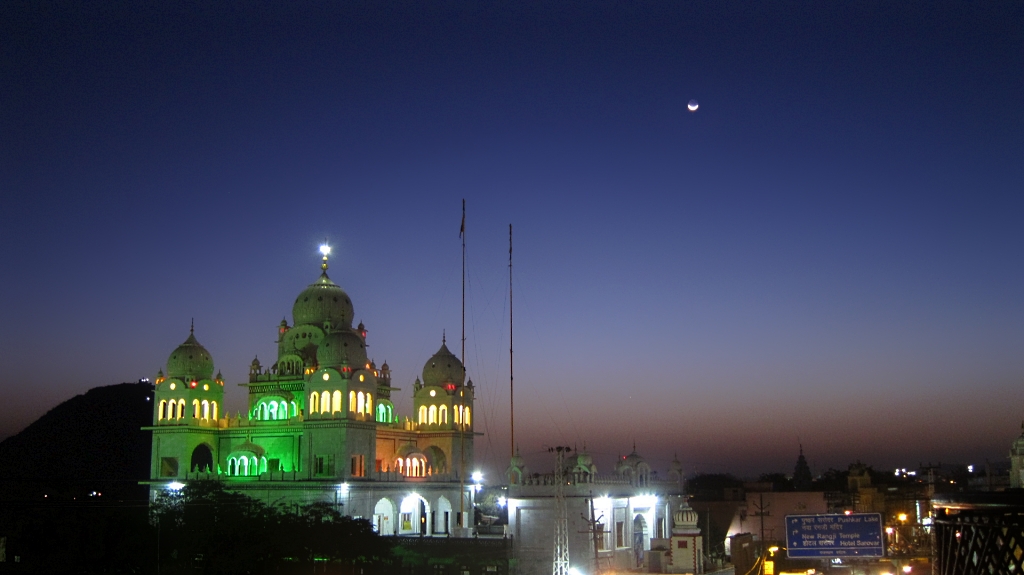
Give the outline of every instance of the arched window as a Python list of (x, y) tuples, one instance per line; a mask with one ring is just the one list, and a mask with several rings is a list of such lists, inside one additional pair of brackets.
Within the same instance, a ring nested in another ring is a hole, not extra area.
[(183, 398), (178, 400), (177, 420), (184, 418), (185, 402)]
[(227, 466), (227, 476), (233, 476), (237, 474), (236, 465), (237, 467), (237, 463), (236, 458), (232, 457), (228, 459)]
[(238, 475), (249, 475), (249, 460), (245, 457), (241, 457), (238, 461), (238, 468), (236, 468), (238, 471)]
[(201, 406), (202, 404), (202, 419), (210, 419), (210, 405), (208, 400), (203, 400)]
[(342, 394), (340, 390), (335, 390), (333, 393), (333, 397), (332, 412), (337, 412), (343, 410), (342, 399)]
[(349, 396), (349, 404), (348, 411), (354, 413), (356, 408), (356, 396), (355, 391), (350, 391)]
[(318, 411), (318, 401), (319, 397), (317, 392), (312, 392), (310, 396), (309, 412), (314, 413)]
[(422, 406), (419, 408), (418, 419), (418, 423), (422, 424), (427, 422), (427, 410), (426, 406)]
[(194, 399), (192, 403), (193, 405), (193, 418), (197, 420), (200, 419), (200, 404), (198, 399)]
[(365, 396), (363, 392), (359, 391), (357, 395), (357, 407), (356, 411), (361, 414), (365, 413)]
[(259, 470), (259, 463), (255, 455), (251, 459), (250, 467), (249, 469), (251, 475), (259, 475), (260, 471)]
[(387, 422), (386, 417), (386, 410), (384, 404), (378, 404), (376, 411), (376, 420), (383, 423)]
[(464, 410), (464, 421), (465, 425), (470, 426), (471, 424), (471, 416), (470, 409), (467, 405)]
[(372, 394), (368, 393), (366, 395), (366, 406), (365, 413), (368, 415), (372, 415), (373, 411), (373, 401)]
[(267, 472), (267, 459), (265, 456), (261, 456), (260, 461), (259, 473), (263, 473)]
[(329, 413), (331, 406), (331, 401), (330, 392), (326, 391), (322, 391), (320, 399), (321, 403), (321, 413)]
[(431, 405), (429, 408), (428, 423), (431, 424), (437, 424), (437, 406)]
[(296, 418), (297, 414), (297, 405), (295, 401), (291, 401), (291, 416)]
[(163, 420), (167, 417), (166, 413), (167, 407), (167, 400), (161, 400), (159, 404), (158, 413), (158, 420)]
[(212, 419), (216, 421), (217, 420), (219, 419), (218, 407), (218, 403), (216, 401), (212, 401), (211, 403), (212, 411)]
[(400, 457), (398, 460), (397, 458), (396, 464), (397, 472), (401, 474), (403, 471), (403, 461)]
[(439, 411), (439, 423), (444, 424), (448, 424), (448, 410), (446, 405), (441, 405)]
[(278, 418), (285, 420), (289, 418), (289, 403), (285, 400), (281, 400), (278, 404)]
[(454, 413), (454, 423), (458, 424), (461, 423), (463, 407), (464, 406), (460, 405), (453, 409)]
[(391, 404), (386, 406), (387, 418), (387, 422), (390, 423), (393, 421), (393, 413)]

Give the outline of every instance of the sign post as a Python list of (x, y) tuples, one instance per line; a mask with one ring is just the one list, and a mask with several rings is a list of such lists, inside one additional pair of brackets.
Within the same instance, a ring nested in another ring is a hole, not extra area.
[(839, 558), (871, 558), (884, 556), (881, 515), (877, 513), (855, 513), (851, 514), (794, 515), (786, 517), (788, 556), (792, 558), (826, 559)]

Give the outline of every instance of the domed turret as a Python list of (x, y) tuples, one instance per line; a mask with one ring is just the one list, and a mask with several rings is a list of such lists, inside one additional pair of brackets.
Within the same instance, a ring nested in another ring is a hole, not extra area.
[(293, 319), (294, 325), (314, 325), (322, 327), (328, 322), (334, 329), (345, 328), (350, 328), (353, 315), (353, 306), (351, 300), (341, 287), (331, 281), (325, 270), (318, 279), (299, 294), (293, 306)]
[(366, 365), (367, 361), (364, 341), (358, 334), (350, 329), (344, 329), (339, 331), (335, 331), (324, 337), (316, 351), (317, 362), (321, 368), (330, 367), (339, 368), (343, 362), (358, 369)]
[(683, 501), (678, 508), (673, 514), (673, 524), (672, 533), (675, 535), (698, 535), (700, 532), (697, 527), (698, 517), (697, 513), (690, 506), (686, 501)]
[(465, 379), (465, 370), (461, 361), (449, 351), (443, 338), (442, 347), (425, 364), (423, 370), (423, 386), (439, 386), (449, 382), (462, 386)]
[(213, 360), (209, 353), (195, 338), (193, 330), (191, 330), (188, 338), (172, 352), (167, 361), (167, 376), (172, 378), (189, 379), (209, 379), (213, 373)]

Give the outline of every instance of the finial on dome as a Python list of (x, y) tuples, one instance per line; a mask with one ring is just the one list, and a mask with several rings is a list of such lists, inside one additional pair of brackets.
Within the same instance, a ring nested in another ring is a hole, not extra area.
[(328, 268), (328, 257), (331, 251), (331, 248), (328, 244), (325, 237), (325, 241), (319, 248), (320, 253), (324, 256), (323, 257), (321, 268), (325, 273)]
[(443, 328), (442, 343), (445, 344), (446, 344), (446, 333), (444, 329)]
[(194, 335), (194, 318), (191, 318), (190, 329), (190, 335)]

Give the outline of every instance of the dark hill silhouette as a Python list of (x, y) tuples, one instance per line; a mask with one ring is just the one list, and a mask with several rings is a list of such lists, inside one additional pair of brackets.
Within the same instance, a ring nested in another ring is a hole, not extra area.
[(127, 498), (146, 498), (146, 488), (138, 485), (139, 481), (148, 479), (152, 433), (140, 429), (152, 423), (152, 385), (141, 382), (99, 387), (65, 401), (52, 409), (19, 433), (0, 442), (0, 499), (36, 498), (46, 494), (50, 497), (78, 497), (96, 491), (106, 497)]

